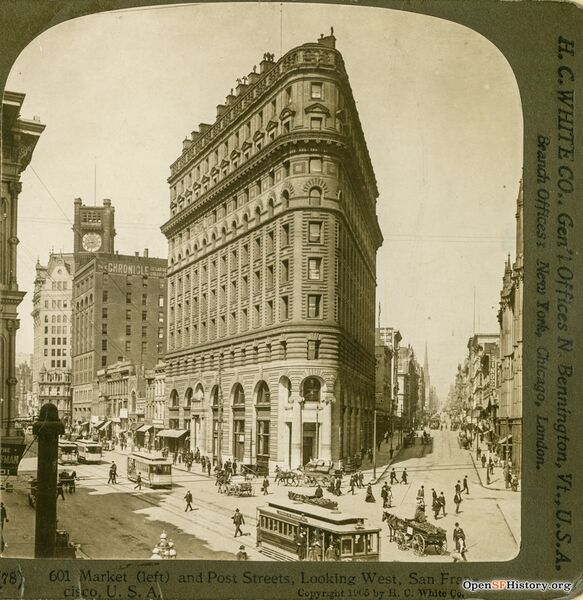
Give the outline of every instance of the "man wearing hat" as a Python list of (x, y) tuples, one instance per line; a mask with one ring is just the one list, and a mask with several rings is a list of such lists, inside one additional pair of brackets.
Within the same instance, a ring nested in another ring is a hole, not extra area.
[(322, 549), (320, 544), (318, 540), (317, 541), (316, 539), (310, 548), (309, 553), (309, 560), (312, 561), (321, 561), (322, 559)]
[(245, 550), (245, 547), (246, 546), (242, 545), (239, 547), (239, 551), (236, 556), (238, 561), (244, 561), (248, 560), (248, 556)]

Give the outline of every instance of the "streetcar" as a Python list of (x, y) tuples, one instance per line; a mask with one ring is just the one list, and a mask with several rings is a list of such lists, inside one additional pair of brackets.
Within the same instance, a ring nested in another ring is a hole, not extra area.
[(78, 448), (77, 443), (65, 440), (59, 440), (58, 445), (58, 460), (59, 464), (77, 464), (78, 460), (77, 452)]
[(137, 452), (134, 452), (127, 457), (127, 479), (133, 481), (137, 481), (138, 474), (140, 474), (142, 483), (151, 487), (172, 487), (172, 464), (170, 460), (163, 458)]
[(296, 560), (324, 560), (326, 550), (331, 544), (336, 550), (336, 559), (342, 561), (378, 561), (380, 552), (380, 528), (365, 525), (365, 519), (316, 506), (286, 501), (275, 500), (257, 508), (257, 544), (259, 551), (269, 556), (291, 559), (293, 554)]
[(97, 464), (101, 463), (102, 457), (102, 444), (90, 440), (76, 440), (78, 463), (86, 463)]

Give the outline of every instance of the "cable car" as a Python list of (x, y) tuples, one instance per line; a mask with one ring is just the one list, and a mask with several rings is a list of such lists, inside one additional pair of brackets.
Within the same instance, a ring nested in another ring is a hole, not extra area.
[(366, 526), (363, 518), (303, 503), (297, 503), (277, 500), (268, 502), (266, 506), (257, 507), (257, 548), (267, 556), (291, 558), (293, 553), (295, 560), (324, 560), (327, 548), (331, 545), (336, 549), (334, 560), (347, 561), (378, 561), (380, 552), (380, 528)]
[(77, 448), (78, 463), (86, 463), (97, 464), (101, 463), (102, 457), (102, 444), (89, 440), (79, 440), (76, 442)]
[(58, 460), (59, 464), (77, 464), (78, 460), (77, 452), (78, 448), (77, 443), (65, 440), (59, 440), (58, 445)]
[(172, 462), (164, 458), (135, 452), (127, 456), (127, 479), (133, 481), (137, 481), (137, 475), (141, 473), (142, 483), (151, 487), (172, 487)]

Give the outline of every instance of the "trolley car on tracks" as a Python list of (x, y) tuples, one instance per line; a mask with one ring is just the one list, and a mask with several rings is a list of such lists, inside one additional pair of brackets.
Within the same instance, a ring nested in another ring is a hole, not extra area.
[(257, 544), (259, 551), (270, 557), (280, 560), (324, 560), (325, 552), (330, 545), (336, 549), (336, 559), (342, 561), (378, 561), (380, 552), (380, 528), (365, 525), (365, 519), (356, 516), (309, 505), (282, 500), (275, 500), (257, 508)]

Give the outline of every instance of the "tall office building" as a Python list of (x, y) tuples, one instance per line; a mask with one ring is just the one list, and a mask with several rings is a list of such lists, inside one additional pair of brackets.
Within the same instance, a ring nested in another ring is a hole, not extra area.
[(166, 381), (169, 420), (191, 430), (191, 446), (221, 459), (233, 458), (264, 471), (278, 465), (296, 467), (314, 457), (342, 462), (373, 443), (376, 253), (383, 240), (376, 217), (377, 185), (345, 67), (332, 34), (288, 51), (277, 63), (272, 54), (265, 54), (259, 68), (238, 81), (236, 88), (218, 108), (215, 124), (202, 124), (183, 143), (182, 154), (170, 167), (170, 219), (161, 227), (169, 242), (168, 346)]
[(73, 281), (75, 266), (73, 254), (51, 253), (46, 266), (37, 261), (32, 313), (34, 337), (34, 348), (32, 365), (33, 397), (38, 408), (44, 403), (50, 401), (57, 405), (61, 417), (70, 424), (71, 410), (71, 395), (70, 380), (71, 376), (72, 302)]
[(100, 396), (97, 375), (99, 370), (119, 362), (131, 362), (137, 369), (151, 369), (163, 358), (166, 348), (166, 315), (165, 308), (167, 260), (149, 257), (147, 249), (141, 257), (138, 252), (130, 256), (117, 254), (114, 250), (114, 209), (106, 199), (101, 207), (83, 205), (79, 198), (75, 202), (74, 242), (75, 270), (72, 300), (73, 308), (72, 373), (73, 419), (75, 424), (103, 421), (119, 422), (132, 416), (123, 410), (129, 407), (116, 397), (115, 403)]
[(1, 152), (0, 237), (0, 406), (1, 415), (0, 436), (6, 449), (13, 439), (18, 445), (22, 439), (15, 428), (17, 383), (16, 372), (16, 334), (19, 327), (18, 307), (26, 293), (19, 289), (17, 277), (17, 256), (18, 238), (17, 231), (18, 199), (21, 189), (20, 175), (30, 163), (35, 147), (45, 127), (36, 117), (32, 120), (23, 119), (20, 114), (25, 97), (22, 93), (4, 91), (2, 101)]

